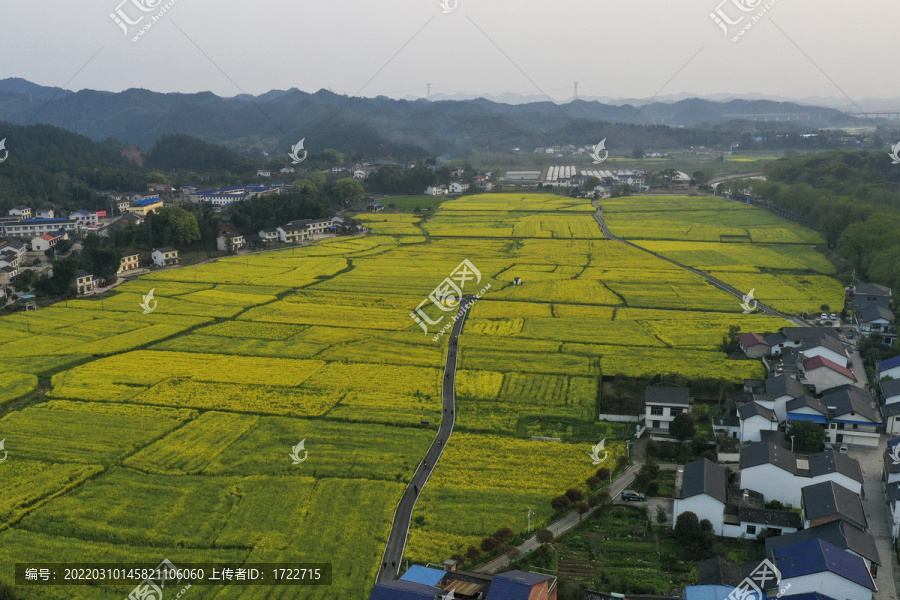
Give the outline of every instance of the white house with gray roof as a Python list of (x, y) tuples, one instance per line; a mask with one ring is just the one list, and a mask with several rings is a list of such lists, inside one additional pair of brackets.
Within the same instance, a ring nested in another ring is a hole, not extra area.
[(765, 385), (766, 391), (764, 404), (775, 411), (777, 417), (780, 423), (787, 420), (787, 414), (786, 405), (789, 401), (803, 396), (805, 392), (802, 384), (796, 377), (785, 374), (781, 374), (766, 380)]
[(742, 443), (761, 441), (760, 432), (764, 430), (769, 431), (777, 430), (778, 426), (778, 420), (775, 411), (756, 402), (749, 402), (738, 407), (738, 415), (740, 419), (740, 438)]
[(880, 435), (883, 428), (883, 422), (879, 411), (876, 407), (872, 398), (867, 390), (851, 385), (843, 385), (830, 390), (823, 395), (821, 400), (828, 410), (828, 441), (833, 444), (843, 444), (874, 448), (878, 446)]
[(645, 395), (645, 408), (646, 426), (652, 430), (668, 432), (671, 423), (675, 417), (683, 413), (689, 413), (694, 399), (690, 396), (689, 388), (651, 386), (646, 388)]

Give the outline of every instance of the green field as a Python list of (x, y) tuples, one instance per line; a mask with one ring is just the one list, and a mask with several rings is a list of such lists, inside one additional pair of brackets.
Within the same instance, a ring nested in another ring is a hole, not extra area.
[[(549, 499), (591, 475), (590, 446), (607, 437), (616, 455), (627, 430), (595, 421), (603, 405), (599, 378), (677, 372), (691, 379), (721, 378), (733, 384), (765, 374), (759, 361), (729, 360), (719, 347), (730, 326), (769, 331), (785, 325), (783, 320), (744, 314), (737, 300), (693, 274), (638, 249), (603, 239), (589, 203), (571, 198), (533, 194), (488, 194), (445, 201), (430, 217), (393, 213), (364, 216), (373, 234), (262, 254), (230, 257), (200, 266), (156, 272), (123, 285), (104, 298), (73, 300), (49, 308), (0, 318), (0, 403), (16, 407), (0, 414), (0, 433), (10, 457), (0, 468), (5, 493), (0, 501), (0, 580), (8, 582), (13, 563), (29, 560), (135, 561), (326, 561), (335, 564), (334, 588), (281, 588), (281, 600), (365, 597), (374, 581), (396, 503), (442, 419), (440, 385), (448, 340), (425, 333), (409, 316), (465, 258), (479, 270), (480, 281), (467, 283), (465, 294), (492, 287), (474, 307), (460, 343), (457, 429), (416, 510), (408, 554), (413, 560), (439, 562), (503, 526), (524, 533), (526, 505), (536, 510), (532, 525), (552, 519)], [(769, 289), (791, 304), (834, 288), (827, 263), (812, 248), (814, 236), (801, 228), (720, 200), (632, 197), (604, 206), (614, 230), (663, 234), (667, 205), (686, 235), (656, 250), (721, 273), (743, 289), (761, 277), (757, 297), (765, 299)], [(264, 587), (249, 590), (200, 588), (197, 598), (267, 598)], [(70, 598), (69, 587), (20, 590), (23, 600)], [(129, 590), (78, 587), (76, 597), (92, 600), (122, 598)], [(742, 230), (742, 245), (697, 239)], [(288, 452), (303, 439), (309, 460), (294, 466)], [(139, 302), (152, 288), (159, 305), (145, 316)], [(424, 314), (445, 324), (449, 314), (431, 305)], [(703, 213), (703, 227), (692, 232), (687, 213)], [(531, 442), (530, 436), (560, 437), (561, 442)], [(47, 389), (30, 400), (42, 377)]]

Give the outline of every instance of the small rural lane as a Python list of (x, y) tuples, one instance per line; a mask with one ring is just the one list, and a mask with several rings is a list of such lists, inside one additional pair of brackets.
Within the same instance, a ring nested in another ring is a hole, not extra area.
[[(733, 287), (705, 273), (633, 243), (613, 235), (602, 217), (603, 210), (599, 205), (597, 200), (592, 203), (598, 209), (594, 216), (599, 225), (604, 236), (613, 241), (617, 241), (649, 254), (657, 258), (668, 262), (701, 277), (718, 288), (735, 297), (742, 302), (745, 294)], [(807, 325), (795, 317), (780, 313), (762, 303), (758, 303), (758, 307), (762, 314), (779, 317), (790, 321), (799, 326)]]
[(455, 421), (455, 381), (458, 358), (458, 340), (470, 307), (474, 300), (464, 299), (460, 304), (457, 319), (450, 333), (444, 378), (442, 383), (443, 415), (437, 435), (419, 465), (399, 502), (393, 518), (392, 527), (381, 563), (377, 581), (382, 582), (393, 580), (398, 576), (407, 541), (412, 514), (418, 496), (422, 491), (442, 454), (444, 448), (452, 434)]
[[(593, 514), (597, 508), (593, 508), (583, 516), (576, 511), (572, 511), (562, 518), (546, 527), (557, 537), (565, 533), (582, 522), (587, 517)], [(643, 463), (635, 463), (614, 480), (606, 489), (614, 501), (633, 481), (637, 472), (641, 467)], [(483, 566), (478, 567), (476, 571), (494, 573), (510, 565), (510, 558), (504, 554)], [(526, 540), (523, 544), (517, 547), (521, 555), (527, 552), (536, 550), (540, 546), (535, 535)]]

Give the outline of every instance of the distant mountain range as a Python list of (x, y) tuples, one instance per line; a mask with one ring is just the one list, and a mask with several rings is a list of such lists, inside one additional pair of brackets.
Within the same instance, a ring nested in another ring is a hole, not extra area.
[(314, 153), (330, 147), (344, 152), (355, 149), (368, 155), (460, 155), (486, 151), (508, 151), (516, 146), (528, 151), (539, 146), (594, 143), (606, 137), (614, 154), (636, 147), (671, 148), (693, 145), (720, 146), (734, 140), (737, 134), (776, 128), (804, 132), (826, 127), (861, 126), (869, 124), (832, 108), (761, 99), (734, 99), (723, 102), (689, 97), (671, 102), (655, 101), (643, 107), (638, 103), (606, 103), (594, 100), (579, 100), (561, 105), (537, 98), (535, 102), (516, 104), (482, 98), (459, 100), (410, 100), (385, 98), (351, 98), (322, 90), (312, 94), (295, 89), (271, 91), (257, 96), (220, 97), (209, 92), (190, 94), (160, 93), (139, 89), (114, 92), (83, 90), (76, 92), (41, 86), (22, 79), (0, 79), (0, 120), (16, 124), (48, 123), (102, 142), (110, 138), (148, 150), (161, 136), (179, 133), (222, 145), (252, 157), (284, 153), (302, 137)]

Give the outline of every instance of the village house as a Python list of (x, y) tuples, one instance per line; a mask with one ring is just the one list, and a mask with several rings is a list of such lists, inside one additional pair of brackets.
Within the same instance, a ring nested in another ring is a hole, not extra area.
[(557, 600), (557, 580), (556, 576), (514, 570), (495, 575), (487, 573), (458, 571), (451, 567), (447, 571), (414, 565), (398, 579), (376, 584), (368, 600), (449, 600), (454, 597), (459, 600), (470, 599), (495, 600)]
[(831, 337), (840, 342), (840, 339), (833, 327), (783, 327), (779, 332), (766, 337), (765, 340), (771, 348), (770, 353), (773, 356), (780, 356), (786, 349), (798, 349), (805, 343), (810, 340), (816, 340), (822, 337)]
[(232, 232), (221, 234), (217, 239), (218, 251), (229, 252), (235, 252), (244, 247), (245, 243), (244, 235)]
[(645, 395), (645, 412), (646, 426), (653, 430), (668, 432), (671, 423), (678, 414), (690, 412), (693, 401), (688, 388), (664, 387), (651, 386), (646, 388)]
[(54, 234), (44, 234), (44, 235), (33, 238), (30, 244), (33, 252), (45, 252), (50, 249), (55, 247), (64, 238), (60, 235)]
[(93, 292), (96, 286), (96, 280), (94, 276), (86, 271), (82, 270), (78, 270), (76, 274), (76, 285), (79, 295), (85, 295)]
[(448, 187), (443, 185), (436, 186), (428, 186), (426, 189), (424, 194), (428, 196), (435, 196), (448, 195), (449, 191)]
[(121, 258), (119, 267), (117, 271), (117, 275), (126, 274), (139, 268), (139, 254), (135, 254), (127, 253)]
[(126, 211), (145, 217), (150, 213), (163, 207), (163, 201), (159, 197), (155, 198), (147, 198), (131, 202)]
[(880, 412), (882, 417), (885, 433), (892, 435), (896, 435), (900, 434), (900, 379), (890, 379), (879, 382), (879, 387), (881, 398)]
[(802, 499), (801, 504), (803, 525), (806, 529), (842, 519), (864, 531), (869, 527), (859, 495), (844, 487), (831, 481), (824, 482), (803, 487), (801, 491)]
[(35, 218), (42, 219), (50, 219), (55, 218), (55, 213), (53, 209), (45, 208), (39, 208), (34, 211)]
[(463, 194), (469, 191), (470, 187), (470, 183), (458, 182), (452, 182), (449, 186), (449, 194)]
[(804, 395), (804, 391), (803, 384), (795, 377), (786, 374), (782, 374), (767, 379), (765, 384), (766, 388), (765, 401), (760, 403), (766, 405), (770, 402), (769, 408), (773, 408), (780, 423), (787, 420), (787, 403)]
[(767, 538), (765, 542), (767, 558), (774, 560), (776, 549), (786, 546), (816, 539), (820, 539), (862, 558), (873, 577), (877, 576), (877, 569), (882, 563), (876, 544), (875, 538), (868, 532), (842, 519), (836, 519), (820, 525), (814, 526), (795, 532)]
[(12, 283), (14, 279), (18, 276), (18, 268), (8, 265), (0, 266), (0, 284), (7, 285)]
[(9, 215), (19, 217), (24, 220), (32, 219), (32, 209), (23, 205), (21, 205), (16, 207), (9, 210)]
[(728, 488), (726, 469), (706, 459), (702, 459), (680, 467), (676, 471), (673, 526), (679, 515), (692, 511), (700, 520), (707, 519), (711, 522), (716, 535), (735, 538), (743, 536), (753, 538), (767, 530), (776, 535), (800, 529), (800, 517), (796, 513), (766, 509), (762, 494), (746, 489)]
[(827, 359), (843, 367), (848, 367), (849, 363), (849, 358), (843, 344), (837, 339), (831, 336), (824, 335), (819, 337), (807, 339), (797, 348), (802, 360), (813, 358), (817, 356)]
[(164, 247), (162, 248), (154, 249), (151, 254), (152, 262), (158, 267), (166, 267), (179, 264), (179, 252), (177, 249), (170, 247)]
[(738, 408), (738, 415), (740, 419), (740, 439), (742, 443), (761, 441), (760, 432), (765, 430), (768, 431), (776, 431), (778, 428), (778, 420), (775, 411), (756, 402), (749, 402), (742, 405)]
[(822, 540), (816, 539), (775, 549), (775, 564), (782, 577), (780, 584), (782, 588), (789, 586), (791, 596), (803, 594), (819, 593), (829, 598), (861, 600), (872, 600), (872, 593), (876, 588), (873, 579), (862, 558)]
[(278, 234), (278, 241), (282, 243), (300, 243), (309, 239), (306, 223), (305, 221), (293, 221), (277, 228)]
[(883, 424), (881, 417), (869, 393), (861, 388), (851, 385), (844, 385), (830, 390), (822, 396), (821, 401), (828, 410), (828, 427), (827, 438), (829, 443), (852, 445), (873, 448), (877, 447)]
[(801, 377), (801, 382), (811, 387), (817, 393), (822, 393), (834, 388), (850, 384), (855, 384), (857, 379), (850, 369), (821, 356), (798, 361), (798, 370)]
[(262, 242), (272, 243), (279, 241), (279, 228), (267, 228), (259, 231), (258, 234)]
[(74, 221), (82, 228), (97, 227), (99, 223), (99, 218), (97, 212), (89, 212), (84, 210), (80, 210), (70, 214), (68, 217), (69, 220)]
[(771, 347), (764, 337), (757, 333), (746, 333), (738, 336), (738, 343), (741, 350), (748, 358), (759, 358), (767, 356), (771, 353)]
[(116, 210), (118, 214), (122, 215), (126, 214), (131, 203), (131, 199), (128, 197), (123, 197), (123, 198), (115, 200), (114, 203)]

